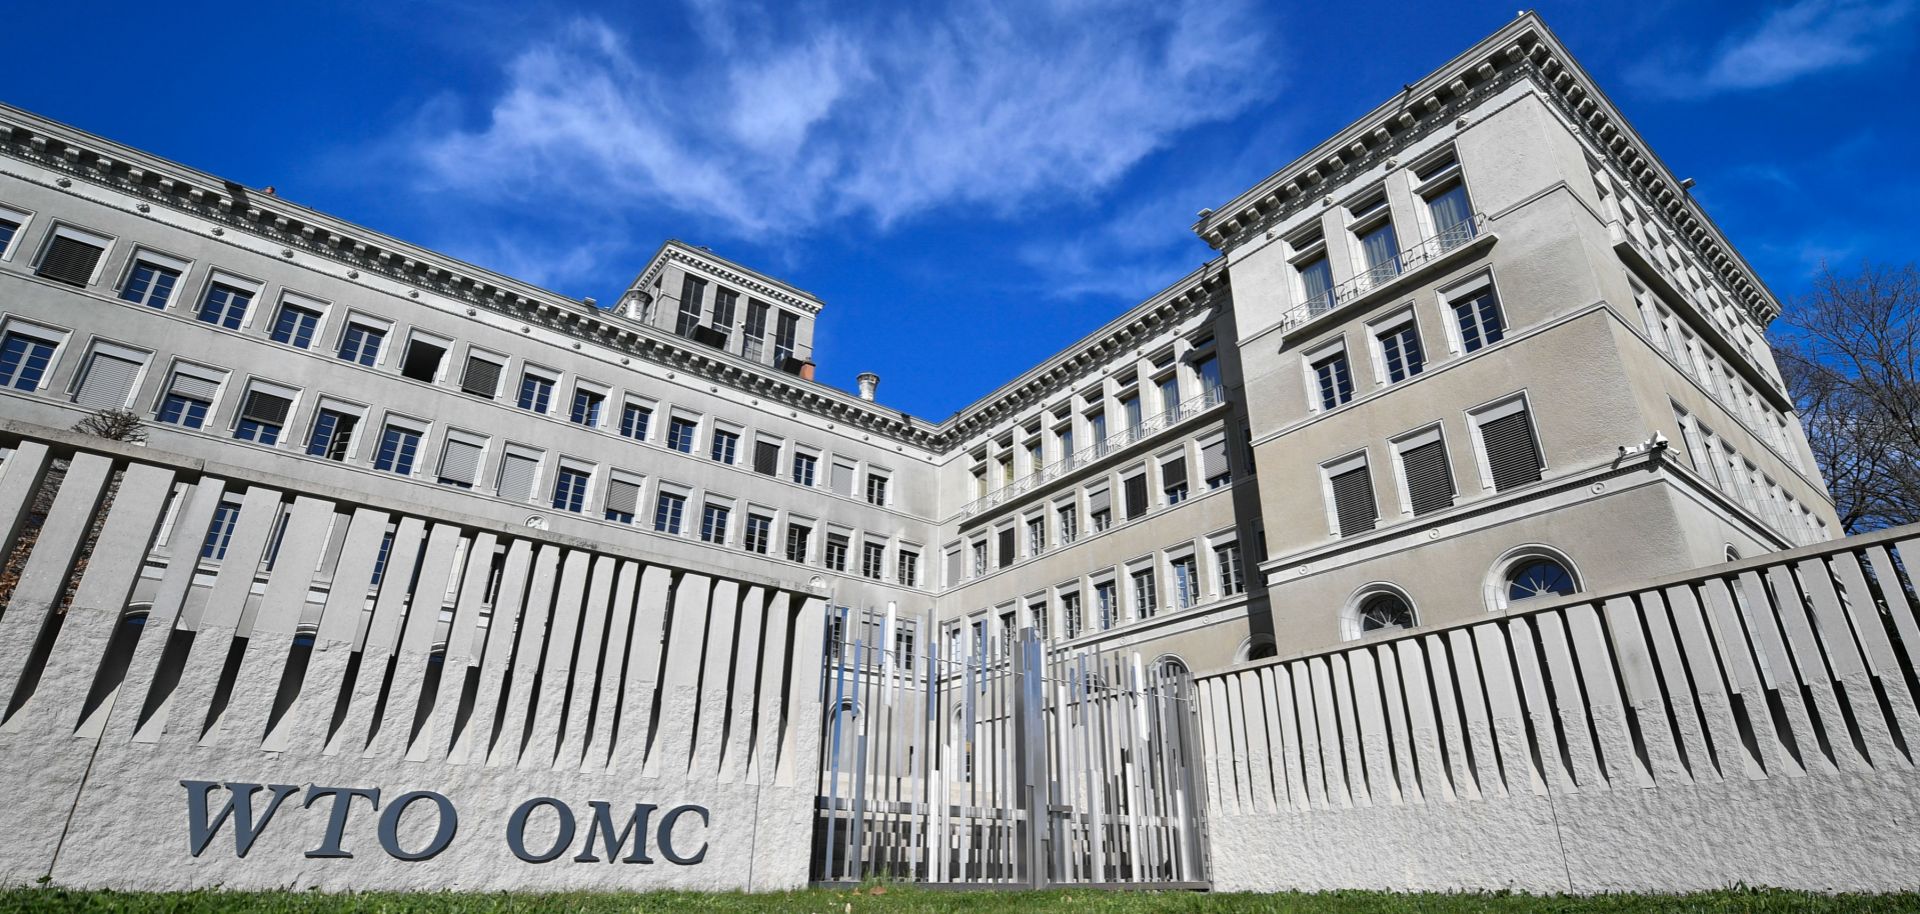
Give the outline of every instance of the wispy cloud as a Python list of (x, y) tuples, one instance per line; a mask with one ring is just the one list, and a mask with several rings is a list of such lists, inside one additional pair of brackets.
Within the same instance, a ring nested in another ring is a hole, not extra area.
[(1773, 10), (1753, 29), (1730, 36), (1703, 55), (1699, 49), (1675, 49), (1655, 57), (1629, 75), (1635, 83), (1648, 90), (1674, 97), (1695, 97), (1780, 86), (1813, 74), (1859, 65), (1911, 42), (1906, 25), (1920, 5), (1916, 0), (1802, 0)]
[(689, 0), (688, 46), (662, 51), (659, 36), (640, 37), (602, 19), (580, 18), (528, 45), (507, 63), (496, 95), (452, 99), (456, 115), (429, 111), (398, 143), (425, 185), (491, 204), (550, 212), (555, 206), (601, 214), (665, 208), (683, 215), (689, 228), (744, 237), (796, 237), (849, 218), (881, 228), (950, 207), (1014, 216), (1046, 206), (1052, 196), (1080, 201), (1114, 185), (1135, 165), (1188, 129), (1235, 115), (1275, 91), (1273, 52), (1248, 9), (1232, 1), (1060, 0), (1018, 7), (964, 0), (933, 10), (843, 12), (810, 4), (753, 9)]

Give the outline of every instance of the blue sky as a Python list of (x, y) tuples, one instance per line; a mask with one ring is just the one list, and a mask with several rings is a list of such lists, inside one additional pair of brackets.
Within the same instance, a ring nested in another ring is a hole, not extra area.
[[(1512, 18), (1515, 3), (1449, 3), (1283, 4), (1221, 0), (1059, 0), (1007, 6), (973, 0), (918, 5), (798, 2), (736, 5), (689, 0), (660, 4), (389, 2), (358, 9), (299, 4), (15, 4), (0, 39), (0, 99), (118, 140), (571, 295), (614, 301), (664, 237), (679, 237), (790, 281), (827, 301), (816, 343), (821, 380), (847, 388), (864, 369), (881, 374), (881, 401), (938, 421), (1213, 256), (1188, 230), (1197, 209), (1221, 203)], [(1798, 295), (1822, 262), (1912, 261), (1920, 235), (1919, 0), (1804, 0), (1722, 3), (1649, 1), (1547, 5), (1541, 13), (1676, 173), (1698, 179), (1696, 195), (1778, 295)]]

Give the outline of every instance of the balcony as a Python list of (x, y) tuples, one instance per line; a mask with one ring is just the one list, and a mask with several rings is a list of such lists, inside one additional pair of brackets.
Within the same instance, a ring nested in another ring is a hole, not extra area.
[(1368, 269), (1285, 313), (1282, 319), (1282, 332), (1286, 333), (1399, 282), (1403, 278), (1466, 248), (1477, 238), (1483, 237), (1486, 219), (1484, 213), (1476, 213), (1399, 252), (1385, 262)]
[(960, 516), (965, 519), (1008, 502), (1081, 469), (1135, 443), (1149, 438), (1203, 413), (1225, 402), (1224, 388), (1212, 387), (1203, 393), (1136, 425), (1118, 432), (1075, 453), (1045, 466), (961, 507)]

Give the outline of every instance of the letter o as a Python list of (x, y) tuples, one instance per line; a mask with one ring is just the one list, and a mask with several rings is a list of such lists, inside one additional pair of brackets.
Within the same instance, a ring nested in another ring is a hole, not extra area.
[[(575, 831), (575, 818), (569, 807), (561, 801), (550, 797), (536, 797), (521, 804), (511, 815), (506, 830), (506, 837), (510, 850), (521, 860), (531, 863), (543, 863), (552, 861), (564, 853), (571, 844)], [(527, 820), (533, 810), (541, 806), (551, 806), (559, 816), (559, 831), (551, 848), (539, 855), (528, 853), (524, 843), (524, 831)]]
[[(416, 861), (428, 859), (440, 853), (449, 845), (457, 830), (458, 816), (453, 804), (443, 795), (436, 792), (421, 790), (404, 794), (394, 800), (382, 813), (378, 825), (378, 838), (383, 850), (391, 857), (405, 861)], [(409, 853), (401, 849), (398, 840), (398, 825), (403, 812), (412, 802), (422, 799), (432, 800), (438, 810), (438, 824), (433, 837), (421, 851)]]
[(708, 849), (707, 842), (703, 841), (698, 851), (691, 855), (684, 857), (675, 852), (672, 841), (672, 832), (675, 824), (683, 813), (692, 812), (698, 814), (704, 827), (710, 824), (709, 811), (706, 807), (695, 805), (683, 805), (674, 808), (661, 819), (657, 832), (656, 845), (662, 856), (673, 864), (685, 866), (698, 864), (702, 862)]

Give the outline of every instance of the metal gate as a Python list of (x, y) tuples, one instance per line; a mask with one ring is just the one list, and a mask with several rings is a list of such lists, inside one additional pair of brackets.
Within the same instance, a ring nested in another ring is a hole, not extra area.
[(891, 614), (839, 609), (830, 614), (821, 690), (824, 703), (820, 791), (813, 830), (813, 879), (820, 883), (847, 883), (877, 877), (936, 884), (1040, 888), (1053, 885), (1142, 885), (1205, 888), (1204, 802), (1194, 762), (1197, 720), (1187, 671), (1176, 664), (1144, 663), (1137, 652), (1050, 652), (1030, 628), (993, 639), (980, 624), (942, 645), (917, 635), (929, 631), (928, 620), (898, 620)]

